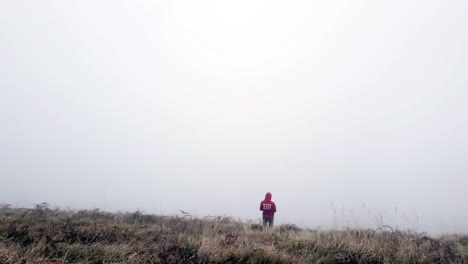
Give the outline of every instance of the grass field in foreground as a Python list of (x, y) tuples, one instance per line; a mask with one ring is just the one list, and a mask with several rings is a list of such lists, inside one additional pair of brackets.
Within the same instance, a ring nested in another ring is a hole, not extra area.
[(293, 225), (282, 225), (269, 229), (264, 229), (261, 225), (236, 221), (225, 217), (198, 219), (184, 217), (148, 215), (139, 212), (131, 213), (110, 213), (93, 210), (74, 211), (52, 210), (39, 206), (35, 209), (22, 209), (4, 208), (0, 209), (0, 263), (4, 264), (15, 263), (48, 264), (57, 263), (468, 263), (468, 236), (454, 235), (432, 238), (425, 235), (408, 231), (374, 230), (361, 230), (323, 231), (299, 228)]

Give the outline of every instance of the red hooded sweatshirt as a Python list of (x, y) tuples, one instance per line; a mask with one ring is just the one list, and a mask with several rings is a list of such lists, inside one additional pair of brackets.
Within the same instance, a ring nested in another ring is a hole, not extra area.
[(269, 192), (267, 192), (265, 196), (265, 198), (260, 204), (260, 211), (263, 211), (263, 217), (274, 217), (274, 215), (276, 211), (276, 207), (275, 203), (271, 200), (272, 196), (273, 195)]

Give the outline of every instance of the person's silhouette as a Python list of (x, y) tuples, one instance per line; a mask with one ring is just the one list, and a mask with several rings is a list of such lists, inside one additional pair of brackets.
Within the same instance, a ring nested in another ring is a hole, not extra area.
[(274, 220), (274, 215), (276, 211), (276, 204), (271, 200), (272, 196), (271, 192), (267, 192), (265, 196), (265, 198), (260, 204), (260, 211), (262, 211), (263, 221), (263, 225), (265, 226), (268, 224), (270, 227), (273, 226)]

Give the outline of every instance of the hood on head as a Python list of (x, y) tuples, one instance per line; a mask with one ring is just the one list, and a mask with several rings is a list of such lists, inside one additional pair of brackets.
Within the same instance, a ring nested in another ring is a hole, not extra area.
[(271, 201), (272, 197), (272, 194), (269, 192), (267, 192), (265, 196), (265, 201)]

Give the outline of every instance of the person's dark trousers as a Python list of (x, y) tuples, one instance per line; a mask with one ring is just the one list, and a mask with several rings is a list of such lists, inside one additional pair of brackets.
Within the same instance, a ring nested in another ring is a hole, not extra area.
[(274, 218), (275, 217), (263, 217), (263, 225), (266, 226), (268, 224), (269, 227), (272, 227), (273, 226)]

